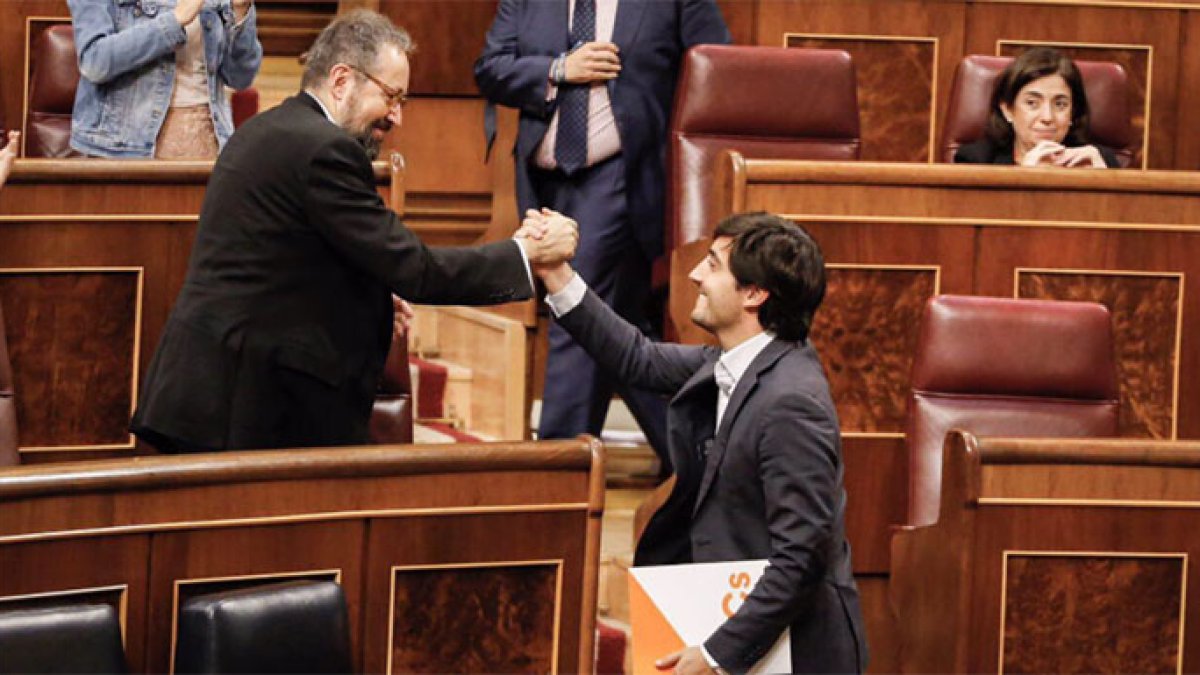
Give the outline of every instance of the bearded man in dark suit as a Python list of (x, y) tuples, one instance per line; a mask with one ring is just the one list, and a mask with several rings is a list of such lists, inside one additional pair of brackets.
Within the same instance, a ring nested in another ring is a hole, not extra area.
[[(699, 293), (690, 318), (715, 337), (720, 347), (653, 343), (603, 304), (568, 265), (535, 267), (551, 294), (547, 299), (559, 323), (604, 367), (620, 379), (669, 396), (669, 448), (676, 472), (674, 489), (665, 505), (651, 518), (636, 548), (635, 566), (766, 559), (766, 570), (738, 610), (703, 642), (662, 658), (657, 667), (688, 675), (718, 671), (743, 672), (764, 656), (784, 630), (790, 629), (793, 672), (861, 672), (866, 666), (866, 641), (844, 524), (846, 505), (838, 419), (820, 360), (806, 337), (825, 290), (824, 262), (817, 244), (796, 224), (767, 213), (733, 215), (718, 225), (707, 257), (689, 274)], [(547, 214), (527, 218), (522, 228), (535, 233), (563, 216)]]
[[(601, 299), (644, 332), (649, 329), (646, 310), (652, 263), (663, 252), (665, 175), (664, 148), (682, 53), (695, 44), (730, 42), (730, 35), (714, 0), (501, 0), (484, 49), (475, 66), (476, 83), (490, 102), (519, 109), (520, 117), (515, 149), (517, 201), (521, 212), (545, 207), (568, 215), (579, 224), (581, 236), (574, 267)], [(609, 378), (563, 330), (551, 325), (539, 438), (571, 438), (581, 433), (600, 434), (615, 387), (630, 408), (667, 470), (665, 400)]]
[(415, 302), (441, 304), (492, 304), (524, 299), (533, 294), (528, 265), (569, 259), (578, 239), (573, 226), (561, 227), (541, 241), (517, 239), (468, 248), (427, 248), (383, 203), (376, 190), (371, 162), (388, 130), (400, 123), (409, 81), (410, 36), (379, 14), (358, 10), (338, 18), (321, 33), (308, 54), (301, 93), (250, 120), (233, 135), (216, 162), (208, 186), (186, 278), (147, 375), (131, 430), (165, 452), (361, 444), (368, 442), (368, 418), (391, 339), (394, 294)]

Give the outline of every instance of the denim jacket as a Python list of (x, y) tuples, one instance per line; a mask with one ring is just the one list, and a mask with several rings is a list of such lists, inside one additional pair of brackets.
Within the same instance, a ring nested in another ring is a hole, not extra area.
[[(153, 158), (157, 137), (168, 109), (174, 88), (176, 51), (186, 40), (185, 32), (174, 16), (174, 0), (68, 0), (74, 27), (75, 42), (81, 76), (76, 93), (70, 141), (72, 148), (89, 155), (122, 158)], [(239, 90), (250, 85), (261, 63), (262, 49), (256, 34), (256, 16), (253, 4), (239, 25), (229, 0), (206, 0), (196, 19), (202, 27), (210, 109), (218, 142), (222, 147), (233, 131), (232, 116), (225, 85)]]

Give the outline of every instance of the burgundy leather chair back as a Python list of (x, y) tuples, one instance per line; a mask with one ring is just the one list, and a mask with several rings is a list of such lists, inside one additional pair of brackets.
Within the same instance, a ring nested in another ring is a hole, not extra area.
[(714, 45), (701, 45), (687, 51), (677, 87), (668, 145), (668, 193), (665, 235), (667, 250), (709, 235), (715, 223), (707, 197), (711, 193), (712, 165), (721, 151), (733, 148), (749, 158), (784, 159), (857, 160), (860, 152), (859, 120), (854, 69), (849, 55), (845, 51)]
[(909, 525), (926, 525), (937, 522), (941, 487), (942, 451), (945, 436), (951, 429), (963, 429), (977, 435), (1042, 437), (1100, 437), (1117, 435), (1118, 390), (1109, 310), (1100, 304), (943, 295), (931, 299), (925, 308), (912, 374), (912, 390), (909, 402), (907, 440), (909, 455)]
[(13, 376), (6, 343), (3, 310), (0, 306), (0, 466), (15, 465), (19, 463), (17, 427)]
[(29, 87), (28, 111), (24, 134), (25, 144), (25, 156), (57, 158), (80, 155), (69, 146), (71, 118), (79, 75), (72, 26), (68, 23), (53, 25), (45, 29), (33, 42), (31, 59), (32, 65)]
[(412, 388), (407, 345), (407, 335), (393, 338), (369, 422), (370, 433), (372, 442), (382, 444), (400, 444), (413, 442), (413, 404), (411, 398)]
[[(1014, 60), (1010, 57), (969, 55), (959, 64), (951, 90), (941, 146), (942, 162), (953, 162), (954, 156), (960, 146), (983, 138), (996, 77)], [(1120, 64), (1108, 62), (1075, 61), (1083, 79), (1090, 110), (1089, 139), (1114, 150), (1122, 167), (1128, 167), (1133, 163), (1137, 149), (1130, 117), (1127, 73)]]

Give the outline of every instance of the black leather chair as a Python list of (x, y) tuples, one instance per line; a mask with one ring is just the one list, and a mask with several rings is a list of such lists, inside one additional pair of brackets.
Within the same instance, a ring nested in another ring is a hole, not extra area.
[(341, 587), (332, 581), (296, 581), (225, 591), (194, 597), (186, 601), (180, 611), (174, 673), (350, 673), (352, 669), (348, 618), (345, 599)]
[(60, 606), (0, 611), (0, 673), (128, 673), (117, 612), (113, 606), (104, 604), (75, 604)]

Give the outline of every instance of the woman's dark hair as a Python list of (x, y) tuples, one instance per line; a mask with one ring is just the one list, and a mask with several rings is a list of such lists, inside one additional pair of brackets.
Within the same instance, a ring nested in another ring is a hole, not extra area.
[(729, 268), (739, 286), (753, 285), (768, 292), (768, 298), (759, 308), (758, 316), (761, 326), (783, 340), (799, 342), (807, 338), (816, 311), (825, 296), (826, 283), (823, 256), (816, 242), (798, 225), (781, 217), (763, 212), (734, 214), (720, 222), (713, 233), (715, 237), (731, 237)]
[(1029, 83), (1046, 76), (1059, 75), (1064, 79), (1070, 89), (1072, 100), (1072, 124), (1064, 141), (1065, 145), (1073, 147), (1087, 144), (1087, 131), (1089, 123), (1089, 107), (1081, 75), (1073, 61), (1059, 50), (1049, 47), (1036, 47), (1021, 54), (997, 77), (990, 104), (990, 112), (985, 131), (987, 138), (995, 145), (1001, 147), (1011, 147), (1014, 142), (1014, 132), (1011, 123), (1006, 120), (1000, 107), (1002, 103), (1012, 107), (1019, 92)]

